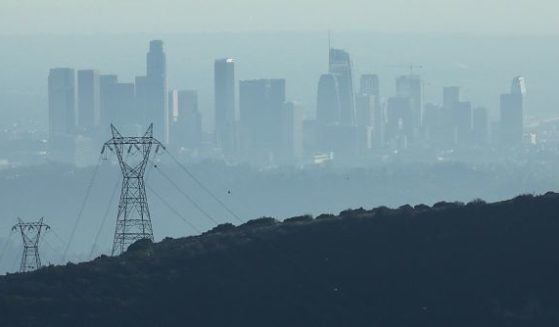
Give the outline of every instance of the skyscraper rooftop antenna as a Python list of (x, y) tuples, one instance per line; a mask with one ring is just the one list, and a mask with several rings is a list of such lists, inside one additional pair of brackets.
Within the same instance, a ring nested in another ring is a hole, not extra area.
[(19, 231), (22, 238), (24, 247), (19, 271), (24, 272), (33, 271), (41, 268), (41, 262), (39, 252), (39, 243), (42, 231), (45, 231), (51, 229), (48, 225), (43, 223), (44, 217), (39, 220), (40, 221), (27, 223), (20, 218), (18, 218), (18, 223), (12, 227), (12, 231)]
[(143, 136), (139, 137), (124, 137), (120, 133), (112, 124), (111, 126), (112, 138), (104, 144), (101, 154), (104, 154), (107, 149), (116, 154), (123, 176), (122, 190), (119, 204), (114, 238), (112, 251), (112, 255), (117, 255), (125, 252), (128, 247), (135, 242), (142, 239), (154, 240), (151, 220), (144, 183), (144, 173), (154, 146), (156, 154), (160, 148), (166, 149), (158, 140), (153, 137), (153, 124), (151, 124)]

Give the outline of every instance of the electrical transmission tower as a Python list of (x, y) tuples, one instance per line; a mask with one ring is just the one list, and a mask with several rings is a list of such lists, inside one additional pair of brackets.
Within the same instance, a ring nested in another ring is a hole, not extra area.
[(118, 210), (116, 226), (112, 251), (113, 256), (123, 253), (128, 247), (128, 246), (141, 239), (149, 239), (153, 241), (153, 232), (146, 194), (144, 180), (144, 173), (153, 147), (156, 146), (155, 153), (157, 153), (160, 147), (165, 148), (162, 144), (153, 137), (153, 125), (152, 123), (142, 137), (123, 137), (115, 127), (111, 124), (112, 138), (104, 144), (102, 151), (102, 156), (107, 148), (116, 154), (123, 176), (122, 188)]
[(14, 231), (18, 230), (21, 234), (24, 247), (20, 267), (20, 272), (26, 272), (35, 270), (40, 268), (41, 264), (38, 246), (39, 246), (40, 237), (43, 230), (49, 230), (51, 227), (43, 223), (43, 218), (36, 222), (26, 223), (19, 218), (18, 219), (18, 223), (11, 229)]

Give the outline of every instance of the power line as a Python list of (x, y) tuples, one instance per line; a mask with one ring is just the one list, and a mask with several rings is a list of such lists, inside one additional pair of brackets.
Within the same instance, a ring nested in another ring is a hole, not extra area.
[(114, 186), (110, 199), (109, 198), (109, 203), (106, 209), (103, 217), (102, 222), (97, 232), (95, 237), (94, 242), (90, 251), (89, 258), (91, 259), (92, 257), (102, 231), (108, 217), (113, 204), (120, 180), (119, 182), (118, 179)]
[(0, 264), (2, 263), (2, 259), (3, 259), (6, 252), (8, 246), (10, 242), (13, 231), (14, 230), (10, 230), (6, 239), (2, 247), (2, 249), (0, 253)]
[(219, 222), (214, 218), (206, 211), (191, 197), (182, 190), (169, 176), (162, 172), (159, 168), (154, 166), (156, 170), (157, 171), (171, 184), (174, 186), (177, 191), (181, 194), (193, 205), (205, 216), (215, 224), (219, 226)]
[(192, 229), (198, 233), (202, 233), (202, 231), (195, 226), (189, 221), (185, 218), (174, 208), (161, 196), (156, 192), (148, 185), (146, 185), (147, 189), (151, 192), (169, 209), (178, 217), (191, 227)]
[(55, 230), (49, 230), (50, 233), (48, 234), (53, 234), (57, 240), (61, 243), (61, 247), (63, 247), (67, 244), (67, 240), (66, 242)]
[[(331, 281), (324, 277), (317, 279), (303, 266), (299, 264), (292, 258), (274, 245), (263, 238), (259, 238), (262, 244), (267, 244), (272, 251), (276, 251), (278, 255), (284, 258), (295, 269), (300, 271), (321, 286), (324, 286), (329, 289), (335, 288)], [(206, 187), (185, 167), (170, 153), (166, 151), (185, 173), (190, 177), (219, 203), (223, 207), (229, 212), (238, 220), (242, 223), (245, 222), (235, 214), (216, 196)], [(205, 212), (197, 203), (184, 192), (180, 188), (170, 177), (163, 173), (155, 164), (154, 168), (178, 190), (182, 194), (198, 208), (203, 212)], [(172, 209), (179, 217), (187, 222), (176, 210)], [(159, 199), (165, 202), (158, 194), (154, 193)]]
[(96, 165), (93, 173), (88, 185), (85, 196), (82, 202), (78, 215), (71, 232), (69, 240), (67, 244), (63, 253), (63, 261), (65, 261), (76, 231), (79, 224), (82, 218), (83, 213), (91, 192), (93, 184), (98, 172), (102, 158), (101, 156), (100, 156)]
[(222, 207), (238, 221), (242, 223), (246, 222), (242, 219), (234, 212), (220, 199), (210, 190), (183, 165), (180, 161), (176, 158), (167, 150), (166, 151), (175, 163), (199, 186), (207, 193)]
[[(50, 244), (46, 238), (47, 233), (44, 233), (41, 238), (41, 242), (45, 243), (51, 250), (54, 255), (56, 255), (60, 256), (61, 259), (62, 257), (62, 253), (57, 250), (56, 249), (55, 247)], [(50, 265), (50, 262), (49, 263)]]

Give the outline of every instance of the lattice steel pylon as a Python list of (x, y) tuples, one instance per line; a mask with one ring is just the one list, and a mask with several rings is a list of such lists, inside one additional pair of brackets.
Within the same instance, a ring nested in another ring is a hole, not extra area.
[(40, 221), (27, 223), (18, 218), (18, 224), (14, 225), (12, 229), (14, 231), (19, 231), (22, 237), (24, 247), (20, 267), (20, 272), (26, 272), (36, 270), (41, 267), (41, 262), (39, 252), (39, 243), (42, 231), (50, 230), (50, 226), (43, 223), (44, 217), (39, 220)]
[(116, 154), (123, 176), (123, 180), (112, 251), (112, 255), (118, 255), (126, 251), (127, 247), (140, 239), (149, 239), (153, 241), (153, 232), (150, 214), (146, 194), (144, 180), (144, 173), (149, 160), (150, 155), (154, 146), (156, 146), (155, 150), (156, 154), (160, 148), (165, 148), (160, 142), (153, 137), (153, 124), (151, 124), (143, 136), (139, 137), (123, 137), (115, 127), (111, 123), (112, 138), (104, 144), (101, 154), (105, 154), (106, 149), (108, 149)]

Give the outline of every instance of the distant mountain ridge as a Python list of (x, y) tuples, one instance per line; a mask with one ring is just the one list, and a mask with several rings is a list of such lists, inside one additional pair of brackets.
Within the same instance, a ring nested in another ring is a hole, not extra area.
[(559, 326), (559, 194), (550, 192), (542, 196), (522, 195), (511, 200), (489, 204), (477, 199), (467, 204), (440, 202), (431, 207), (424, 205), (385, 208), (346, 210), (337, 215), (303, 216), (290, 218), (281, 223), (271, 218), (260, 218), (239, 226), (221, 225), (199, 236), (177, 239), (166, 239), (157, 244), (141, 241), (131, 246), (127, 253), (113, 258), (103, 256), (87, 263), (45, 268), (29, 274), (11, 274), (0, 278), (0, 326), (346, 326)]

